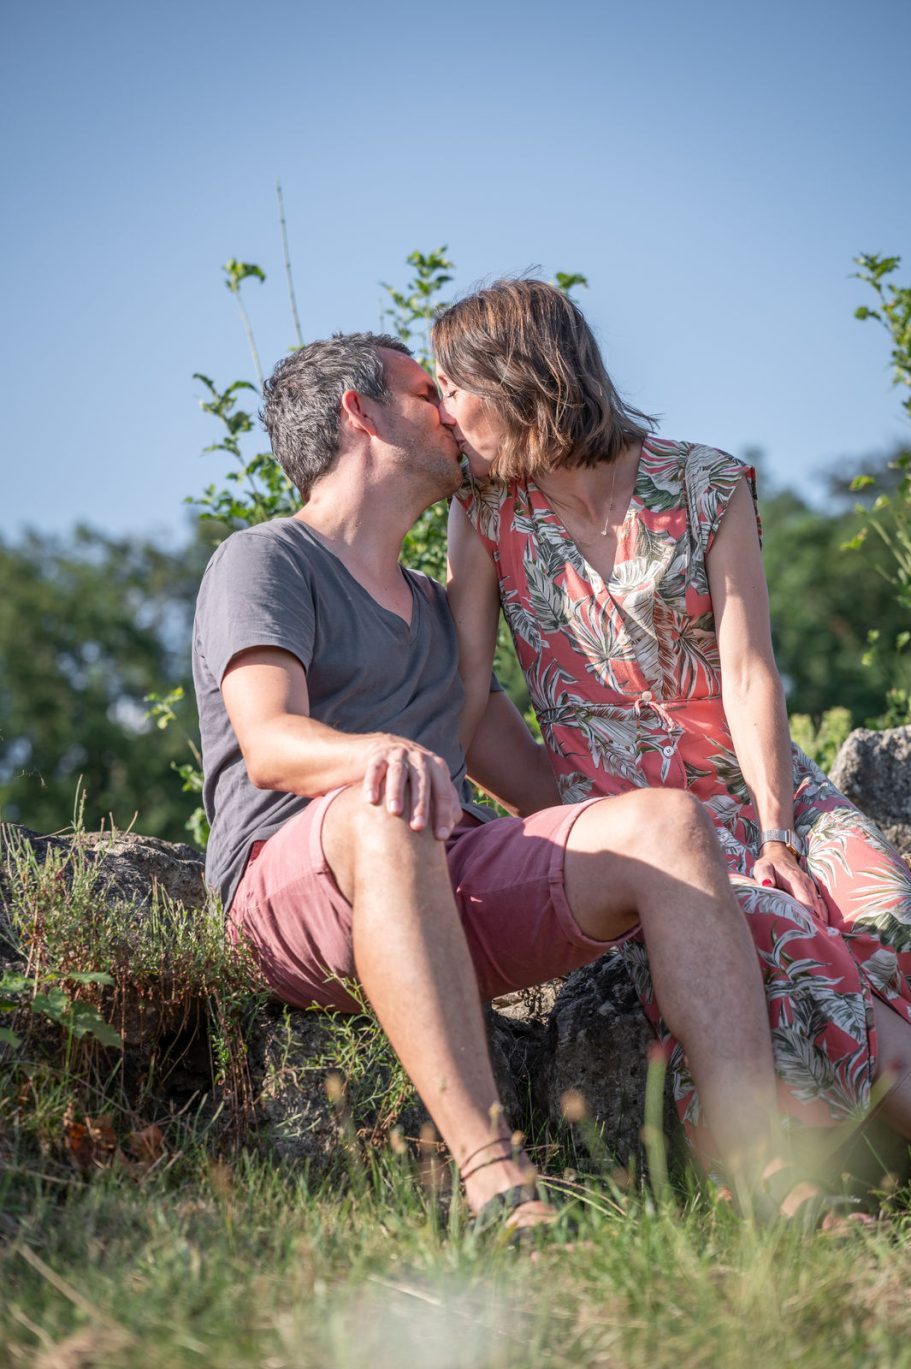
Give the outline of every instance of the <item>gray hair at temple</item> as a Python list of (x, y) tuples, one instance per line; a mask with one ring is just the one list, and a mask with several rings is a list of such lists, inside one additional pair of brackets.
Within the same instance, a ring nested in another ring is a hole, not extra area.
[(279, 362), (264, 385), (264, 404), (259, 416), (269, 435), (273, 454), (306, 503), (314, 483), (330, 469), (338, 453), (342, 395), (349, 390), (384, 404), (390, 399), (380, 349), (384, 348), (411, 355), (410, 350), (396, 337), (368, 332), (349, 334), (337, 333), (332, 338), (308, 343)]

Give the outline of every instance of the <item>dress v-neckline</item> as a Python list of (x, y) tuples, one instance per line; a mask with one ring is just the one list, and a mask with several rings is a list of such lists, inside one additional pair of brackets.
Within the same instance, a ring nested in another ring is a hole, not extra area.
[(529, 492), (535, 491), (553, 522), (560, 532), (564, 541), (570, 545), (585, 568), (588, 581), (596, 592), (604, 591), (613, 599), (612, 587), (616, 582), (616, 573), (618, 566), (628, 560), (626, 556), (621, 557), (621, 546), (625, 549), (630, 519), (643, 503), (639, 490), (647, 459), (648, 439), (643, 438), (633, 487), (622, 522), (618, 526), (614, 560), (609, 577), (605, 579), (588, 559), (547, 496), (533, 480), (528, 481)]

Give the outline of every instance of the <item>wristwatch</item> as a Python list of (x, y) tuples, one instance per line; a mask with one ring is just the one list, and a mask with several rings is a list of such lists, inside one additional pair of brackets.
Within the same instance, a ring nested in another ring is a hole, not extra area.
[(806, 843), (791, 829), (768, 829), (760, 832), (759, 839), (760, 850), (767, 842), (778, 842), (786, 845), (797, 858), (803, 857), (806, 853)]

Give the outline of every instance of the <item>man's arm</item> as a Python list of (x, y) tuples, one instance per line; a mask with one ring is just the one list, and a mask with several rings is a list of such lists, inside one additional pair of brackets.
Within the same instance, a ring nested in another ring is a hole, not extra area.
[(273, 647), (258, 647), (238, 653), (228, 664), (221, 682), (222, 696), (252, 783), (256, 788), (316, 796), (341, 786), (362, 783), (365, 801), (374, 804), (384, 802), (389, 812), (403, 815), (410, 809), (409, 826), (418, 831), (432, 823), (435, 836), (444, 840), (461, 817), (461, 806), (445, 761), (416, 743), (387, 733), (347, 734), (327, 726), (309, 716), (309, 697), (305, 669), (292, 653)]
[(487, 706), (476, 729), (467, 755), (468, 773), (473, 781), (510, 812), (525, 816), (547, 807), (559, 806), (561, 801), (559, 790), (544, 747), (535, 741), (516, 707), (505, 692), (495, 691), (489, 694)]

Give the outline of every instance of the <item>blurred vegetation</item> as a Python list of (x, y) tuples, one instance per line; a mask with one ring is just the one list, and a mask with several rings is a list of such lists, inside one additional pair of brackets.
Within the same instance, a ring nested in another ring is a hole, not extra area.
[[(189, 665), (190, 631), (196, 590), (211, 549), (233, 530), (296, 510), (296, 495), (266, 449), (252, 451), (260, 386), (239, 378), (222, 387), (200, 371), (201, 406), (219, 425), (208, 452), (228, 458), (227, 474), (187, 501), (196, 511), (188, 543), (175, 549), (79, 528), (65, 541), (30, 532), (15, 542), (0, 542), (0, 572), (5, 591), (0, 601), (0, 817), (48, 832), (70, 824), (77, 783), (84, 797), (86, 826), (129, 826), (137, 813), (144, 834), (205, 841), (198, 801), (197, 725)], [(851, 477), (832, 474), (822, 508), (764, 478), (760, 453), (747, 454), (757, 463), (776, 657), (786, 686), (795, 737), (822, 765), (830, 764), (842, 736), (852, 725), (899, 726), (911, 717), (911, 631), (911, 451), (900, 450), (872, 461), (856, 460)], [(428, 331), (455, 269), (445, 246), (406, 258), (409, 277), (403, 286), (387, 285), (383, 326), (410, 344), (421, 363), (429, 367)], [(911, 292), (890, 283), (899, 258), (858, 257), (859, 275), (876, 293), (876, 308), (858, 307), (857, 317), (878, 320), (890, 334), (895, 383), (911, 387)], [(405, 540), (404, 563), (440, 578), (445, 574), (445, 502), (424, 513)], [(267, 279), (260, 266), (231, 259), (224, 266), (224, 283), (237, 300), (255, 375), (262, 369), (241, 294), (245, 281), (260, 285)], [(529, 702), (508, 634), (501, 627), (496, 666), (502, 682), (524, 712)], [(285, 251), (285, 269), (295, 335), (301, 339), (290, 261)], [(588, 283), (579, 273), (558, 273), (554, 282), (568, 293)]]
[(199, 533), (177, 550), (79, 527), (65, 540), (30, 531), (15, 542), (0, 541), (0, 770), (0, 816), (48, 833), (71, 824), (77, 787), (84, 794), (86, 825), (128, 827), (139, 812), (144, 832), (181, 840), (196, 799), (182, 792), (171, 766), (186, 759), (187, 738), (196, 735), (196, 715), (188, 708), (185, 731), (160, 732), (146, 716), (146, 695), (180, 686), (192, 697), (188, 655), (194, 596), (212, 545)]

